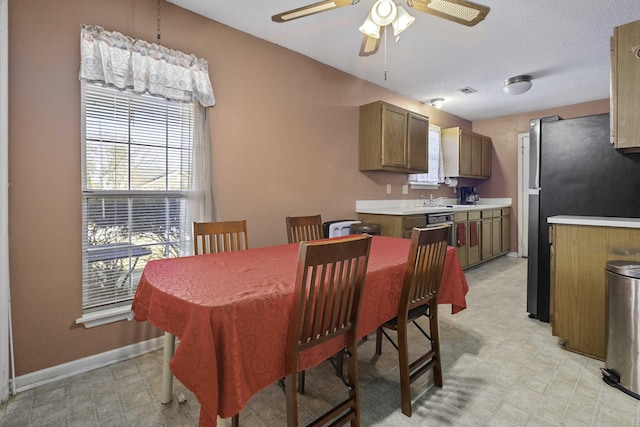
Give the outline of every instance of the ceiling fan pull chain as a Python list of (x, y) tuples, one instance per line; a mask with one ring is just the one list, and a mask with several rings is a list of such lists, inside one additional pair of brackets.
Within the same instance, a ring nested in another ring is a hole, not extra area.
[(160, 11), (160, 0), (157, 0), (157, 39), (159, 42), (161, 37), (160, 26), (160, 22), (161, 18)]
[(386, 82), (387, 78), (387, 31), (384, 31), (384, 41), (383, 39), (384, 45), (384, 79)]

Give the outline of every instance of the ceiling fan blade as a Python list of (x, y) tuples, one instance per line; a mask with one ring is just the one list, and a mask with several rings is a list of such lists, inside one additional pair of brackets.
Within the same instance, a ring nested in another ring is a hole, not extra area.
[(291, 10), (272, 16), (272, 21), (281, 23), (290, 21), (294, 19), (305, 17), (310, 15), (345, 6), (358, 4), (359, 0), (326, 0)]
[(465, 0), (407, 0), (407, 5), (412, 8), (427, 13), (458, 23), (468, 26), (473, 26), (484, 20), (491, 8)]
[(364, 34), (361, 46), (359, 56), (364, 57), (369, 56), (375, 54), (378, 50), (384, 31), (384, 27), (382, 27), (381, 30), (380, 38), (376, 38), (365, 35)]

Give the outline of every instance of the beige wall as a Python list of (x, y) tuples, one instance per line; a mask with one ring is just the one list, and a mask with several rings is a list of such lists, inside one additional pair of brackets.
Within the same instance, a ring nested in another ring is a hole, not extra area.
[[(456, 126), (471, 127), (471, 123), (412, 100), (404, 98), (292, 52), (162, 2), (161, 44), (208, 59), (218, 105), (210, 109), (213, 167), (220, 219), (248, 219), (250, 247), (285, 243), (284, 216), (321, 213), (325, 220), (355, 217), (355, 199), (416, 198), (421, 193), (399, 194), (407, 175), (388, 173), (359, 173), (357, 157), (358, 105), (382, 99), (430, 116), (432, 123), (445, 127)], [(152, 42), (156, 40), (156, 2), (152, 0), (9, 0), (9, 87), (10, 271), (17, 375), (21, 375), (157, 336), (158, 332), (150, 325), (124, 321), (87, 330), (73, 324), (81, 314), (80, 84), (78, 80), (80, 23), (93, 24)], [(431, 191), (436, 196), (454, 197), (451, 188)], [(388, 197), (385, 184), (392, 183), (393, 193)]]
[[(494, 149), (492, 160), (492, 174), (491, 179), (483, 182), (478, 180), (478, 191), (481, 197), (510, 197), (512, 201), (511, 230), (511, 252), (517, 252), (518, 248), (517, 222), (518, 214), (518, 134), (529, 132), (529, 121), (533, 119), (557, 115), (565, 119), (609, 112), (609, 99), (596, 101), (505, 117), (488, 120), (473, 122), (473, 131), (491, 137)], [(534, 85), (532, 90), (536, 90)]]

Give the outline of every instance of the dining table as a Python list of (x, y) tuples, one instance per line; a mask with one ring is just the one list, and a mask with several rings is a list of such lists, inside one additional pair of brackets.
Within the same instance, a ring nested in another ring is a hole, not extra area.
[[(238, 414), (253, 395), (285, 376), (285, 354), (288, 326), (294, 293), (299, 244), (294, 243), (230, 252), (153, 260), (145, 265), (132, 305), (132, 315), (138, 321), (147, 321), (165, 332), (165, 359), (173, 375), (196, 396), (201, 405), (199, 426), (215, 426), (218, 417), (228, 418)], [(375, 331), (380, 325), (396, 316), (411, 239), (373, 236), (371, 245), (358, 329), (359, 336), (363, 337)], [(438, 295), (438, 304), (450, 304), (452, 314), (465, 309), (468, 285), (454, 247), (448, 247), (442, 281)], [(343, 336), (307, 350), (301, 354), (299, 369), (305, 370), (317, 365), (343, 349), (346, 342)], [(175, 335), (180, 341), (175, 349), (171, 340)]]

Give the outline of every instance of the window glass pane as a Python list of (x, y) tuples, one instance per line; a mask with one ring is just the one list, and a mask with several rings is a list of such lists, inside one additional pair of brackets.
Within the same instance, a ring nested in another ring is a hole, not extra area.
[(129, 159), (128, 146), (124, 144), (117, 144), (106, 142), (99, 142), (87, 141), (85, 150), (86, 186), (87, 190), (127, 190), (129, 187)]
[(167, 162), (167, 151), (165, 147), (155, 147), (131, 145), (131, 190), (167, 190), (166, 182), (168, 177)]

